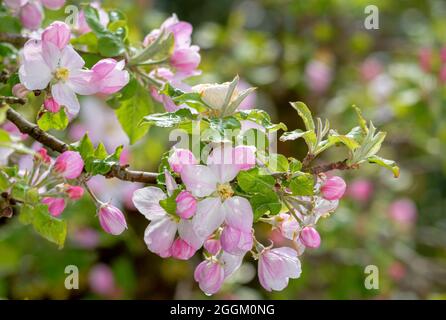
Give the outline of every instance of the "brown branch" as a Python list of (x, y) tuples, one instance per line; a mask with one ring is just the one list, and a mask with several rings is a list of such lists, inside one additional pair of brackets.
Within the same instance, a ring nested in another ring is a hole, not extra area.
[[(21, 133), (27, 134), (40, 143), (54, 151), (61, 153), (65, 151), (69, 150), (69, 145), (41, 129), (35, 124), (30, 122), (24, 118), (23, 118), (21, 114), (9, 107), (6, 114), (8, 120), (15, 124)], [(108, 178), (117, 178), (126, 181), (146, 183), (152, 184), (156, 182), (157, 173), (140, 171), (130, 170), (127, 167), (115, 164), (108, 173), (104, 175)], [(25, 100), (16, 98), (12, 100), (17, 104), (24, 104)], [(14, 97), (0, 97), (0, 101), (5, 102), (5, 98), (9, 99)]]
[(348, 165), (346, 160), (343, 161), (320, 165), (309, 169), (310, 173), (317, 174), (322, 173), (334, 170), (344, 170), (355, 169), (359, 166), (354, 164), (352, 165)]
[(25, 43), (29, 39), (19, 34), (1, 33), (0, 34), (0, 42), (6, 42), (11, 44), (17, 47), (22, 47)]

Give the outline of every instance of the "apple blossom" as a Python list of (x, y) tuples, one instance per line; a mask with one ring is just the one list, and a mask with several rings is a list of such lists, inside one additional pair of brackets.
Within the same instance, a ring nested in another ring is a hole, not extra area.
[(19, 15), (22, 23), (25, 28), (32, 30), (38, 29), (43, 19), (43, 10), (40, 4), (36, 2), (28, 2), (22, 7), (21, 7)]
[(346, 188), (346, 183), (341, 177), (335, 176), (326, 179), (321, 187), (321, 192), (323, 197), (328, 200), (339, 200), (344, 195)]
[(47, 205), (49, 211), (52, 216), (56, 217), (60, 216), (63, 211), (64, 211), (65, 207), (66, 204), (64, 199), (62, 198), (48, 197), (46, 197), (42, 199), (42, 203)]
[(266, 247), (260, 254), (258, 265), (258, 275), (260, 283), (268, 292), (274, 290), (278, 291), (283, 290), (288, 284), (290, 278), (299, 278), (301, 273), (301, 267), (299, 259), (297, 257), (297, 252), (291, 248), (285, 247), (271, 249)]
[(248, 200), (239, 196), (234, 196), (234, 191), (230, 183), (236, 176), (240, 170), (238, 165), (235, 164), (233, 159), (234, 151), (232, 147), (225, 146), (215, 148), (208, 157), (207, 162), (207, 166), (203, 165), (191, 165), (184, 168), (181, 173), (182, 180), (185, 185), (187, 190), (197, 197), (207, 197), (198, 203), (196, 213), (192, 219), (195, 230), (199, 236), (206, 237), (210, 236), (224, 221), (231, 226), (236, 226), (241, 231), (250, 232), (253, 221), (253, 212), (250, 204)]
[(171, 154), (168, 159), (168, 162), (172, 170), (177, 173), (181, 173), (184, 168), (190, 165), (194, 165), (198, 163), (198, 161), (190, 150), (185, 149), (175, 148)]
[(44, 108), (50, 112), (56, 113), (57, 112), (60, 110), (60, 105), (52, 98), (46, 98), (44, 102)]
[[(81, 56), (75, 51), (70, 44), (61, 49), (55, 45), (52, 41), (58, 37), (53, 36), (51, 41), (35, 40), (29, 40), (25, 45), (22, 56), (22, 63), (19, 70), (19, 75), (21, 83), (29, 90), (44, 90), (51, 82), (51, 91), (53, 99), (59, 104), (65, 106), (70, 114), (74, 115), (78, 113), (80, 107), (76, 94), (87, 95), (94, 94), (97, 90), (97, 86), (90, 81), (94, 72), (82, 69), (85, 63)], [(62, 28), (58, 28), (59, 32), (64, 32)]]
[(75, 179), (79, 177), (84, 167), (84, 163), (79, 153), (74, 151), (66, 151), (57, 157), (54, 166), (54, 170), (65, 178), (68, 179)]
[[(145, 231), (144, 238), (149, 250), (163, 257), (168, 257), (172, 255), (171, 248), (175, 240), (177, 232), (179, 236), (185, 243), (179, 242), (174, 249), (175, 254), (179, 257), (189, 256), (186, 254), (183, 255), (182, 251), (193, 249), (194, 252), (202, 246), (205, 239), (204, 237), (199, 237), (192, 228), (192, 221), (178, 218), (171, 215), (162, 208), (159, 202), (166, 199), (167, 195), (160, 189), (155, 187), (146, 187), (135, 191), (133, 195), (133, 202), (138, 211), (144, 215), (147, 219), (151, 221)], [(189, 245), (186, 248), (185, 244)]]
[(201, 58), (199, 52), (199, 47), (191, 44), (192, 25), (186, 22), (179, 21), (177, 16), (174, 13), (172, 16), (165, 20), (159, 29), (155, 29), (145, 37), (144, 42), (145, 47), (149, 45), (160, 35), (162, 31), (172, 33), (174, 40), (174, 48), (170, 60), (170, 65), (175, 69), (176, 79), (182, 79), (201, 73), (196, 70), (200, 62)]
[(48, 154), (47, 150), (43, 148), (40, 148), (36, 153), (36, 155), (39, 159), (40, 160), (47, 164), (49, 164), (51, 163), (51, 159)]
[(81, 199), (84, 193), (84, 189), (82, 187), (78, 186), (73, 186), (67, 185), (65, 189), (65, 191), (70, 199), (72, 200), (76, 200)]
[(46, 28), (43, 32), (41, 38), (43, 42), (47, 42), (51, 43), (56, 46), (59, 50), (63, 49), (70, 43), (71, 33), (69, 26), (65, 23), (59, 21), (55, 21)]
[(115, 93), (123, 88), (129, 81), (129, 73), (125, 70), (123, 70), (125, 65), (124, 59), (118, 62), (113, 59), (109, 58), (107, 59), (103, 59), (99, 61), (93, 66), (91, 70), (93, 71), (92, 83), (97, 84), (99, 93), (108, 94)]
[(304, 246), (311, 248), (317, 248), (320, 246), (321, 240), (320, 236), (316, 229), (312, 227), (308, 226), (302, 229), (300, 235), (300, 240)]
[(234, 227), (227, 225), (223, 229), (221, 236), (221, 245), (224, 251), (234, 255), (239, 255), (244, 254), (251, 249), (253, 245), (253, 241), (252, 232), (248, 232), (240, 230), (236, 227)]
[(221, 248), (221, 243), (219, 239), (213, 239), (211, 238), (205, 241), (203, 247), (212, 255), (216, 255), (220, 252)]
[(197, 205), (197, 201), (193, 195), (190, 192), (186, 191), (181, 191), (178, 195), (175, 200), (177, 205), (176, 210), (177, 215), (184, 219), (186, 219), (190, 218), (195, 214)]
[(231, 82), (227, 82), (220, 84), (200, 84), (193, 87), (191, 91), (199, 93), (204, 103), (206, 103), (208, 107), (220, 113), (224, 116), (232, 114), (246, 97), (256, 89), (254, 88), (250, 88), (240, 91), (237, 88), (239, 80), (238, 75)]
[(197, 281), (201, 290), (208, 295), (212, 295), (219, 291), (223, 283), (225, 276), (224, 270), (222, 266), (218, 261), (210, 260), (205, 260), (198, 265), (195, 270), (194, 275), (195, 281)]
[(104, 204), (100, 206), (98, 212), (99, 220), (100, 224), (104, 231), (110, 234), (114, 235), (118, 235), (122, 233), (127, 228), (127, 224), (123, 213), (116, 207), (112, 205), (108, 204)]

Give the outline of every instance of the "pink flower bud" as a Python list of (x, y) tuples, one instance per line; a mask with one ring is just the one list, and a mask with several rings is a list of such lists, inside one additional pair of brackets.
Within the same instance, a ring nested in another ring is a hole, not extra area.
[(199, 52), (198, 54), (199, 48), (198, 46), (191, 46), (189, 47), (185, 47), (175, 50), (171, 57), (170, 64), (178, 71), (185, 74), (192, 74), (196, 69), (200, 63), (201, 58)]
[(47, 8), (53, 10), (57, 10), (61, 8), (65, 3), (65, 0), (41, 0), (42, 4)]
[(204, 244), (204, 248), (212, 255), (216, 255), (220, 252), (221, 248), (221, 245), (220, 240), (216, 239), (207, 239)]
[(14, 85), (12, 89), (12, 91), (13, 95), (19, 98), (26, 98), (26, 97), (30, 91), (22, 84), (18, 83), (19, 84)]
[(186, 149), (174, 149), (173, 153), (172, 153), (168, 159), (168, 162), (171, 168), (174, 172), (179, 173), (181, 174), (181, 170), (182, 172), (184, 166), (197, 164), (198, 162), (193, 153), (190, 151)]
[(79, 153), (74, 151), (66, 151), (59, 155), (56, 159), (54, 166), (55, 171), (62, 175), (65, 179), (75, 179), (81, 175), (84, 165), (84, 163)]
[(200, 289), (206, 294), (210, 295), (214, 294), (219, 291), (223, 283), (224, 279), (224, 270), (220, 263), (216, 261), (210, 260), (205, 260), (198, 265), (195, 270), (194, 274), (194, 278), (199, 284)]
[(42, 39), (43, 43), (48, 42), (53, 44), (57, 47), (62, 50), (64, 48), (69, 44), (71, 36), (71, 32), (69, 27), (65, 22), (55, 21), (46, 28), (42, 34)]
[(221, 241), (221, 245), (224, 251), (234, 255), (241, 255), (245, 253), (251, 249), (253, 245), (253, 238), (251, 232), (245, 232), (233, 227), (229, 226), (225, 226), (222, 232), (220, 240)]
[(247, 146), (241, 145), (243, 146), (238, 146), (234, 148), (234, 153), (235, 163), (239, 168), (241, 170), (248, 170), (254, 167), (256, 163), (256, 155), (255, 157), (256, 148), (252, 146)]
[(67, 186), (65, 190), (71, 200), (76, 200), (81, 199), (84, 193), (84, 189), (82, 187), (78, 186)]
[(260, 255), (258, 265), (258, 275), (260, 283), (267, 291), (275, 290), (278, 291), (283, 290), (288, 284), (290, 278), (299, 278), (301, 273), (301, 265), (295, 250), (287, 247), (280, 247), (282, 248), (267, 249), (263, 250)]
[(187, 260), (189, 259), (195, 254), (196, 250), (190, 245), (187, 242), (180, 238), (177, 238), (173, 243), (171, 249), (170, 247), (171, 255), (171, 256), (177, 259), (183, 260)]
[(184, 219), (188, 219), (192, 217), (195, 213), (197, 208), (197, 201), (193, 195), (187, 191), (181, 191), (178, 195), (175, 200), (177, 205), (176, 210), (177, 215)]
[(341, 177), (335, 176), (328, 178), (327, 179), (322, 186), (320, 190), (321, 190), (323, 198), (327, 199), (328, 200), (339, 200), (344, 195), (346, 188), (346, 183)]
[(92, 67), (93, 75), (92, 82), (96, 84), (100, 93), (106, 94), (110, 94), (115, 93), (122, 89), (129, 81), (129, 73), (125, 70), (123, 70), (125, 65), (125, 61), (123, 60), (119, 62), (113, 59), (109, 58), (110, 59), (103, 59), (99, 61)]
[(103, 230), (110, 234), (114, 235), (118, 235), (122, 233), (127, 227), (126, 221), (123, 213), (117, 208), (109, 204), (103, 204), (99, 209), (98, 215), (99, 217), (99, 221)]
[(40, 148), (37, 152), (37, 153), (36, 157), (40, 160), (47, 164), (49, 164), (51, 163), (51, 159), (48, 155), (47, 150), (43, 148)]
[(44, 102), (44, 108), (50, 112), (55, 113), (59, 111), (61, 107), (60, 106), (53, 98), (46, 98)]
[(301, 232), (300, 235), (300, 239), (303, 245), (310, 248), (317, 248), (320, 246), (321, 240), (320, 236), (316, 229), (312, 227), (304, 227)]
[(26, 5), (21, 8), (20, 13), (20, 19), (24, 27), (31, 30), (35, 30), (39, 28), (43, 19), (43, 13), (42, 9), (39, 4), (32, 2), (28, 2)]
[(65, 208), (65, 200), (62, 198), (46, 197), (42, 199), (42, 203), (47, 205), (49, 211), (52, 216), (57, 217), (61, 215)]

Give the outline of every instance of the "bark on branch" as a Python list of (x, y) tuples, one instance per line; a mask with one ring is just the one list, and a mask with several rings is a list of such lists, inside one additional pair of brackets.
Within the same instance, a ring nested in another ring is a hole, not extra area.
[[(35, 124), (27, 120), (19, 113), (11, 108), (8, 108), (6, 115), (7, 119), (16, 125), (20, 132), (27, 134), (37, 141), (51, 150), (61, 153), (68, 150), (69, 146), (64, 142), (48, 133), (42, 130)], [(111, 169), (105, 176), (108, 178), (117, 178), (126, 181), (146, 183), (152, 184), (156, 182), (157, 173), (140, 171), (130, 170), (126, 166), (114, 165)], [(22, 101), (17, 100), (13, 103), (21, 104), (25, 103), (23, 99), (19, 99)], [(5, 102), (5, 97), (0, 97), (0, 101)]]

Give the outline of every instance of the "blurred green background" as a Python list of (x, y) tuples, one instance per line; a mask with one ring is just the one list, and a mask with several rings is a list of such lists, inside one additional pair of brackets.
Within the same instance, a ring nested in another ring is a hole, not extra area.
[[(282, 121), (291, 129), (303, 126), (287, 102), (303, 100), (317, 116), (329, 118), (333, 127), (344, 133), (355, 125), (356, 119), (351, 104), (357, 104), (375, 125), (389, 134), (380, 155), (397, 161), (401, 168), (400, 179), (394, 179), (390, 173), (371, 165), (365, 165), (359, 170), (341, 173), (348, 183), (348, 191), (339, 208), (332, 216), (318, 223), (323, 245), (318, 250), (308, 250), (302, 257), (303, 274), (282, 292), (268, 293), (258, 284), (255, 262), (249, 259), (214, 298), (319, 299), (446, 299), (446, 157), (444, 150), (446, 139), (446, 89), (446, 2), (440, 0), (422, 1), (321, 0), (317, 1), (280, 0), (158, 1), (103, 1), (103, 8), (118, 8), (128, 15), (131, 41), (136, 43), (173, 13), (194, 25), (193, 42), (201, 47), (201, 76), (189, 79), (189, 83), (230, 81), (236, 73), (248, 84), (258, 87), (255, 99), (255, 107), (267, 110), (276, 122)], [(147, 299), (209, 299), (198, 288), (193, 279), (193, 270), (200, 260), (199, 254), (189, 261), (162, 259), (148, 251), (142, 238), (148, 220), (132, 209), (130, 196), (135, 187), (126, 183), (99, 179), (97, 193), (125, 209), (130, 229), (117, 238), (100, 231), (92, 202), (86, 197), (62, 214), (69, 222), (69, 237), (65, 248), (60, 250), (14, 220), (0, 219), (0, 297), (20, 299), (94, 299), (98, 298)], [(110, 111), (98, 101), (83, 100), (93, 111), (83, 113), (80, 121), (71, 126), (69, 138), (76, 139), (79, 127), (96, 131), (96, 137), (114, 143), (124, 140), (118, 124), (111, 120), (98, 125), (97, 119), (108, 119)], [(130, 148), (130, 164), (137, 169), (155, 170), (162, 153), (169, 148), (166, 130), (152, 129), (142, 142)], [(77, 265), (80, 273), (80, 290), (67, 290), (64, 286), (66, 265)], [(279, 152), (302, 159), (307, 150), (301, 141), (279, 143)], [(379, 30), (367, 30), (364, 26), (366, 6), (375, 4), (379, 10)], [(379, 289), (367, 290), (364, 285), (366, 265), (376, 265), (379, 270)], [(322, 162), (345, 159), (344, 148), (335, 148), (323, 157)], [(56, 12), (46, 12), (47, 20), (64, 17), (63, 9)], [(259, 225), (258, 232), (270, 232)], [(273, 234), (277, 244), (283, 241)]]

